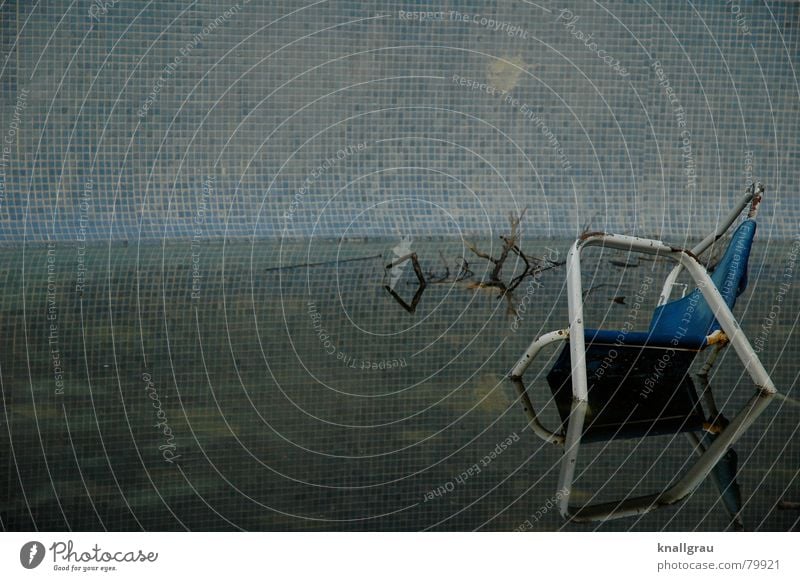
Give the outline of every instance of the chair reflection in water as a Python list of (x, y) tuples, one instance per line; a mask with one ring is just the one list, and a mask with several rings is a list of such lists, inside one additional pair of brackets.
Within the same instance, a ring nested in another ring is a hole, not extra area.
[[(737, 298), (747, 285), (747, 265), (756, 228), (755, 218), (764, 187), (753, 185), (717, 229), (691, 250), (670, 246), (660, 241), (598, 232), (584, 234), (572, 246), (567, 257), (567, 280), (569, 327), (544, 334), (533, 341), (509, 374), (518, 389), (533, 432), (544, 440), (563, 446), (557, 496), (562, 517), (576, 521), (597, 521), (640, 514), (686, 499), (710, 473), (722, 493), (723, 504), (732, 515), (734, 525), (742, 525), (738, 513), (741, 503), (735, 479), (736, 457), (731, 447), (765, 409), (777, 390), (731, 312)], [(653, 494), (576, 507), (571, 498), (580, 443), (685, 433), (699, 457), (670, 487)], [(668, 257), (678, 262), (666, 279), (647, 331), (588, 329), (584, 327), (581, 253), (588, 245)], [(754, 394), (730, 422), (719, 413), (708, 384), (707, 376), (720, 351), (730, 343), (756, 387)], [(539, 421), (521, 377), (545, 345), (568, 341), (547, 378), (562, 422), (559, 430), (550, 431)], [(697, 259), (730, 229), (748, 204), (750, 209), (733, 231), (728, 247), (711, 275)], [(684, 297), (670, 301), (670, 294), (682, 270), (686, 270), (698, 287)], [(700, 352), (710, 353), (697, 377), (702, 387), (700, 398), (688, 370)]]

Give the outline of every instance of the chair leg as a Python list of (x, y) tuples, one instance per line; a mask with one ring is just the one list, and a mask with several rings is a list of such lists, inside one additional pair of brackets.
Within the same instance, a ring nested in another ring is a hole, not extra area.
[(701, 387), (702, 395), (705, 402), (708, 407), (710, 418), (716, 418), (720, 417), (720, 413), (713, 395), (709, 382), (709, 375), (721, 352), (727, 344), (725, 343), (718, 343), (714, 345), (713, 350), (707, 358), (705, 363), (701, 369), (696, 375)]
[[(719, 493), (723, 506), (731, 519), (730, 523), (734, 530), (740, 531), (744, 530), (744, 524), (740, 513), (741, 507), (741, 495), (739, 486), (736, 480), (736, 462), (735, 451), (731, 448), (720, 460), (711, 473), (712, 479)], [(687, 431), (686, 436), (698, 456), (702, 456), (707, 448), (704, 442), (708, 434), (701, 438), (697, 433)], [(726, 472), (725, 468), (731, 468), (730, 472)]]
[[(736, 453), (731, 447), (714, 467), (711, 472), (712, 479), (719, 492), (722, 503), (731, 520), (730, 524), (734, 530), (740, 531), (744, 530), (744, 524), (740, 513), (741, 509), (741, 494), (737, 479), (737, 462)], [(694, 433), (687, 433), (687, 436), (694, 446), (695, 452), (701, 456), (707, 448), (706, 442), (713, 441), (717, 433), (726, 427), (729, 422), (721, 413), (716, 403), (709, 381), (709, 375), (719, 356), (727, 344), (723, 342), (714, 345), (714, 349), (708, 356), (704, 365), (696, 375), (702, 389), (703, 398), (708, 408), (708, 431), (701, 437)]]
[(525, 412), (529, 420), (529, 425), (534, 434), (543, 440), (558, 445), (563, 445), (565, 440), (564, 435), (547, 429), (543, 426), (539, 420), (522, 379), (518, 377), (511, 377), (510, 380), (515, 387), (520, 398)]

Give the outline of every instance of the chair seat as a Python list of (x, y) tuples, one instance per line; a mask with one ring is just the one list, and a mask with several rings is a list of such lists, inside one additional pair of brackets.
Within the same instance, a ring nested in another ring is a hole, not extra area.
[(602, 344), (612, 346), (617, 345), (628, 346), (685, 349), (697, 351), (707, 346), (707, 337), (703, 335), (685, 335), (681, 336), (674, 334), (660, 332), (659, 330), (628, 332), (609, 330), (585, 329), (584, 334), (586, 344), (591, 343), (597, 345)]
[[(688, 370), (697, 354), (697, 349), (670, 348), (665, 346), (636, 346), (631, 344), (633, 337), (624, 346), (591, 341), (587, 331), (586, 366), (588, 385), (588, 409), (584, 423), (582, 441), (587, 442), (671, 434), (702, 429), (704, 419), (695, 388)], [(566, 345), (547, 378), (565, 430), (568, 424), (572, 403), (570, 347)]]

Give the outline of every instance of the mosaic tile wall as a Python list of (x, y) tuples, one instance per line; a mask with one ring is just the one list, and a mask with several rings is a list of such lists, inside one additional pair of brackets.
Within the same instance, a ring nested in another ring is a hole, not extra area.
[(705, 233), (753, 177), (765, 182), (771, 199), (760, 235), (794, 239), (800, 214), (797, 162), (800, 145), (799, 87), (796, 70), (800, 5), (795, 2), (685, 2), (453, 1), (431, 2), (275, 1), (212, 1), (54, 0), (43, 2), (4, 2), (0, 8), (2, 112), (0, 122), (0, 241), (221, 237), (394, 237), (399, 230), (418, 236), (488, 235), (505, 226), (508, 213), (528, 208), (527, 233), (531, 236), (572, 236), (590, 222), (595, 228), (679, 239)]

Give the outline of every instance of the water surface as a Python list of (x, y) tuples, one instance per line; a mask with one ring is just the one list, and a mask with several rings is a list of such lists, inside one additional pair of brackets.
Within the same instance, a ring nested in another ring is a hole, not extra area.
[[(526, 523), (539, 530), (724, 530), (729, 520), (714, 486), (707, 481), (686, 503), (641, 517), (597, 525), (565, 525), (553, 509), (560, 451), (531, 434), (516, 392), (504, 375), (536, 334), (566, 325), (564, 266), (522, 281), (510, 302), (491, 289), (470, 288), (488, 275), (488, 265), (455, 241), (413, 241), (428, 283), (411, 314), (396, 299), (410, 305), (419, 285), (410, 264), (402, 265), (394, 281), (383, 266), (396, 255), (397, 240), (284, 242), (246, 241), (81, 247), (67, 244), (4, 248), (0, 255), (3, 295), (0, 299), (2, 404), (0, 439), (5, 469), (0, 517), (7, 530), (230, 530), (512, 530)], [(798, 405), (776, 400), (737, 446), (746, 527), (759, 530), (787, 530), (797, 526), (798, 511), (780, 508), (780, 500), (798, 502)], [(761, 354), (779, 389), (791, 396), (797, 375), (797, 291), (786, 285), (791, 246), (765, 243), (754, 250), (749, 288), (736, 307), (748, 336), (760, 339)], [(575, 498), (602, 500), (659, 490), (694, 457), (684, 437), (659, 437), (585, 446)], [(584, 264), (588, 323), (614, 328), (633, 315), (633, 298), (649, 278), (663, 280), (669, 264), (592, 251)], [(711, 383), (729, 416), (752, 392), (733, 353), (724, 356)], [(557, 416), (541, 372), (547, 369), (544, 359), (526, 378), (543, 420), (555, 426)], [(570, 241), (525, 241), (529, 255), (564, 258)], [(659, 289), (657, 284), (646, 287), (636, 321), (645, 328)], [(522, 262), (509, 260), (502, 274), (504, 281), (521, 272)], [(456, 282), (463, 256), (474, 274)], [(481, 241), (480, 247), (497, 256), (499, 242)]]

